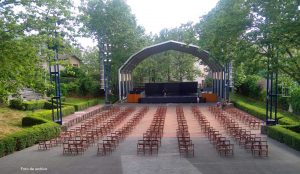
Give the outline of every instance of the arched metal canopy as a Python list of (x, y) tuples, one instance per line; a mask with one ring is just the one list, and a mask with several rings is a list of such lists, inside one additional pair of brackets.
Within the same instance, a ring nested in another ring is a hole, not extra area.
[(192, 45), (188, 45), (184, 43), (171, 40), (168, 41), (164, 42), (147, 47), (144, 48), (138, 52), (134, 54), (122, 65), (120, 69), (120, 73), (131, 73), (138, 64), (145, 59), (152, 55), (160, 53), (165, 51), (172, 50), (173, 50), (193, 55), (193, 56), (197, 57), (202, 60), (204, 64), (208, 66), (212, 71), (222, 71), (224, 67), (220, 65), (215, 59), (211, 57), (207, 51), (201, 50), (198, 46)]
[[(226, 76), (224, 67), (212, 57), (211, 57), (207, 51), (201, 49), (197, 46), (171, 40), (157, 44), (144, 48), (138, 52), (132, 55), (119, 69), (119, 100), (125, 99), (129, 91), (133, 89), (132, 72), (138, 64), (150, 56), (163, 52), (170, 50), (172, 50), (190, 54), (202, 60), (203, 64), (207, 65), (211, 69), (212, 73), (213, 83), (213, 92), (217, 94), (218, 96), (223, 98), (225, 93), (230, 93), (225, 91), (225, 82)], [(230, 83), (228, 79), (226, 83)]]

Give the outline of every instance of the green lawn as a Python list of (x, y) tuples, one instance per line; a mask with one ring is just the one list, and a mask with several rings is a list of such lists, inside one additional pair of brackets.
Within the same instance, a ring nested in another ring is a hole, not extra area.
[(66, 98), (65, 102), (68, 103), (76, 104), (88, 101), (90, 99), (88, 98), (80, 98), (70, 97), (66, 97)]
[(6, 106), (0, 105), (0, 138), (5, 136), (16, 131), (23, 129), (21, 125), (21, 121), (24, 116), (26, 116), (26, 112), (24, 111), (15, 110), (11, 109)]
[[(94, 98), (80, 98), (70, 97), (66, 97), (65, 103), (78, 104), (88, 101)], [(102, 100), (101, 103), (103, 101), (104, 104), (104, 99), (101, 98), (101, 99), (98, 100)]]
[[(231, 94), (230, 99), (241, 109), (245, 110), (258, 117), (264, 120), (265, 118), (266, 108), (265, 110), (266, 105), (264, 102), (258, 101), (247, 97), (234, 94)], [(282, 121), (285, 120), (290, 119), (287, 121), (292, 121), (299, 122), (300, 120), (300, 116), (294, 114), (289, 112), (278, 109), (278, 119), (279, 117)]]
[[(45, 111), (49, 111), (49, 109), (43, 109), (32, 111), (23, 111), (12, 109), (7, 106), (3, 105), (0, 105), (0, 138), (5, 136), (9, 134), (23, 129), (21, 125), (22, 118), (26, 116), (29, 113), (41, 112)], [(66, 103), (75, 104), (73, 105), (84, 103), (82, 102), (87, 102), (87, 101), (92, 99), (90, 98), (81, 98), (67, 97), (66, 99)], [(102, 99), (101, 99), (102, 100), (104, 104), (104, 100)]]

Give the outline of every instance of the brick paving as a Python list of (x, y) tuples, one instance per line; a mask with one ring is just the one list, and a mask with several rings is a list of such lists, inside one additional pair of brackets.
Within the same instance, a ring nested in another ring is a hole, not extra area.
[[(186, 120), (189, 126), (189, 131), (193, 142), (195, 146), (195, 158), (190, 158), (180, 157), (178, 151), (176, 133), (177, 124), (176, 117), (176, 108), (177, 104), (168, 104), (165, 123), (164, 134), (161, 147), (158, 154), (153, 156), (147, 155), (145, 156), (136, 154), (136, 146), (138, 139), (141, 139), (144, 132), (148, 129), (158, 105), (149, 105), (149, 111), (132, 132), (118, 147), (110, 156), (97, 156), (97, 147), (93, 146), (87, 149), (83, 155), (67, 156), (63, 156), (62, 151), (62, 147), (55, 147), (46, 151), (37, 151), (38, 147), (34, 146), (4, 157), (0, 158), (0, 173), (7, 174), (29, 173), (86, 174), (96, 173), (107, 174), (133, 174), (137, 173), (146, 174), (172, 174), (241, 174), (255, 174), (259, 173), (266, 174), (272, 173), (273, 174), (298, 174), (300, 170), (300, 152), (293, 150), (285, 145), (268, 138), (269, 150), (269, 157), (265, 158), (254, 157), (243, 148), (239, 147), (235, 142), (234, 157), (228, 157), (220, 156), (204, 134), (202, 133), (199, 125), (193, 115), (191, 110), (192, 104), (182, 104)], [(229, 137), (221, 125), (208, 110), (209, 104), (198, 104), (201, 110), (214, 127)], [(123, 125), (126, 121), (132, 117), (134, 113), (144, 105), (137, 105), (123, 104), (122, 106), (132, 106), (136, 107), (136, 111), (123, 121), (118, 127)], [(45, 171), (34, 171), (22, 170), (30, 167), (35, 168), (48, 169)], [(260, 130), (252, 130), (258, 135)]]

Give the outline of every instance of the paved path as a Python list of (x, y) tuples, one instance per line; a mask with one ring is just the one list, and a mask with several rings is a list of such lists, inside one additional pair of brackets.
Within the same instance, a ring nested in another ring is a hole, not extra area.
[[(175, 137), (175, 133), (177, 127), (175, 109), (176, 105), (170, 104), (168, 106), (165, 125), (165, 132), (159, 152), (158, 156), (140, 155), (136, 156), (136, 147), (137, 141), (147, 129), (151, 122), (156, 109), (158, 105), (150, 105), (150, 109), (146, 116), (142, 119), (139, 125), (135, 128), (130, 136), (118, 146), (117, 150), (113, 152), (111, 156), (96, 156), (96, 146), (89, 148), (83, 155), (73, 156), (62, 156), (62, 147), (56, 147), (47, 151), (38, 151), (36, 146), (31, 147), (7, 156), (0, 158), (0, 174), (7, 174), (41, 173), (62, 174), (90, 174), (94, 173), (105, 174), (187, 174), (286, 174), (298, 174), (300, 170), (300, 152), (293, 150), (285, 145), (268, 138), (269, 150), (269, 158), (264, 158), (254, 157), (243, 148), (235, 144), (234, 157), (223, 157), (219, 156), (215, 149), (201, 131), (197, 125), (198, 124), (190, 111), (191, 105), (187, 104), (183, 105), (185, 116), (189, 125), (189, 130), (191, 134), (192, 140), (195, 145), (195, 158), (188, 158), (180, 157), (178, 152), (177, 141)], [(207, 111), (207, 105), (201, 105), (201, 109), (214, 125), (221, 130), (223, 129), (218, 122), (214, 122), (214, 117)], [(48, 169), (45, 171), (30, 171), (31, 166), (34, 169)]]

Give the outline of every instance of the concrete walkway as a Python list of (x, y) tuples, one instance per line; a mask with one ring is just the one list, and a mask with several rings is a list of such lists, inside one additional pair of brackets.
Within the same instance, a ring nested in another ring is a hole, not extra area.
[[(175, 134), (177, 127), (175, 109), (177, 105), (169, 104), (168, 106), (165, 124), (164, 135), (158, 156), (140, 155), (136, 156), (136, 147), (137, 141), (148, 128), (158, 105), (149, 105), (150, 109), (147, 114), (141, 121), (129, 137), (124, 140), (110, 156), (96, 156), (97, 147), (90, 147), (83, 155), (73, 156), (62, 156), (62, 147), (56, 147), (47, 151), (37, 151), (38, 147), (34, 146), (4, 157), (0, 158), (0, 174), (46, 173), (57, 174), (90, 174), (94, 173), (105, 174), (241, 174), (298, 174), (300, 170), (300, 152), (293, 150), (285, 145), (268, 138), (269, 150), (269, 157), (265, 158), (254, 157), (243, 148), (235, 144), (234, 157), (225, 157), (218, 155), (215, 149), (201, 131), (191, 112), (191, 105), (187, 104), (182, 105), (184, 110), (185, 116), (189, 125), (189, 130), (191, 134), (192, 140), (195, 145), (195, 158), (189, 158), (180, 157), (178, 152), (177, 141)], [(208, 112), (206, 104), (200, 104), (201, 109), (206, 116), (213, 122), (215, 118)], [(214, 125), (222, 130), (222, 128), (217, 121)], [(137, 109), (143, 106), (136, 105)], [(32, 171), (35, 169), (40, 171)]]

